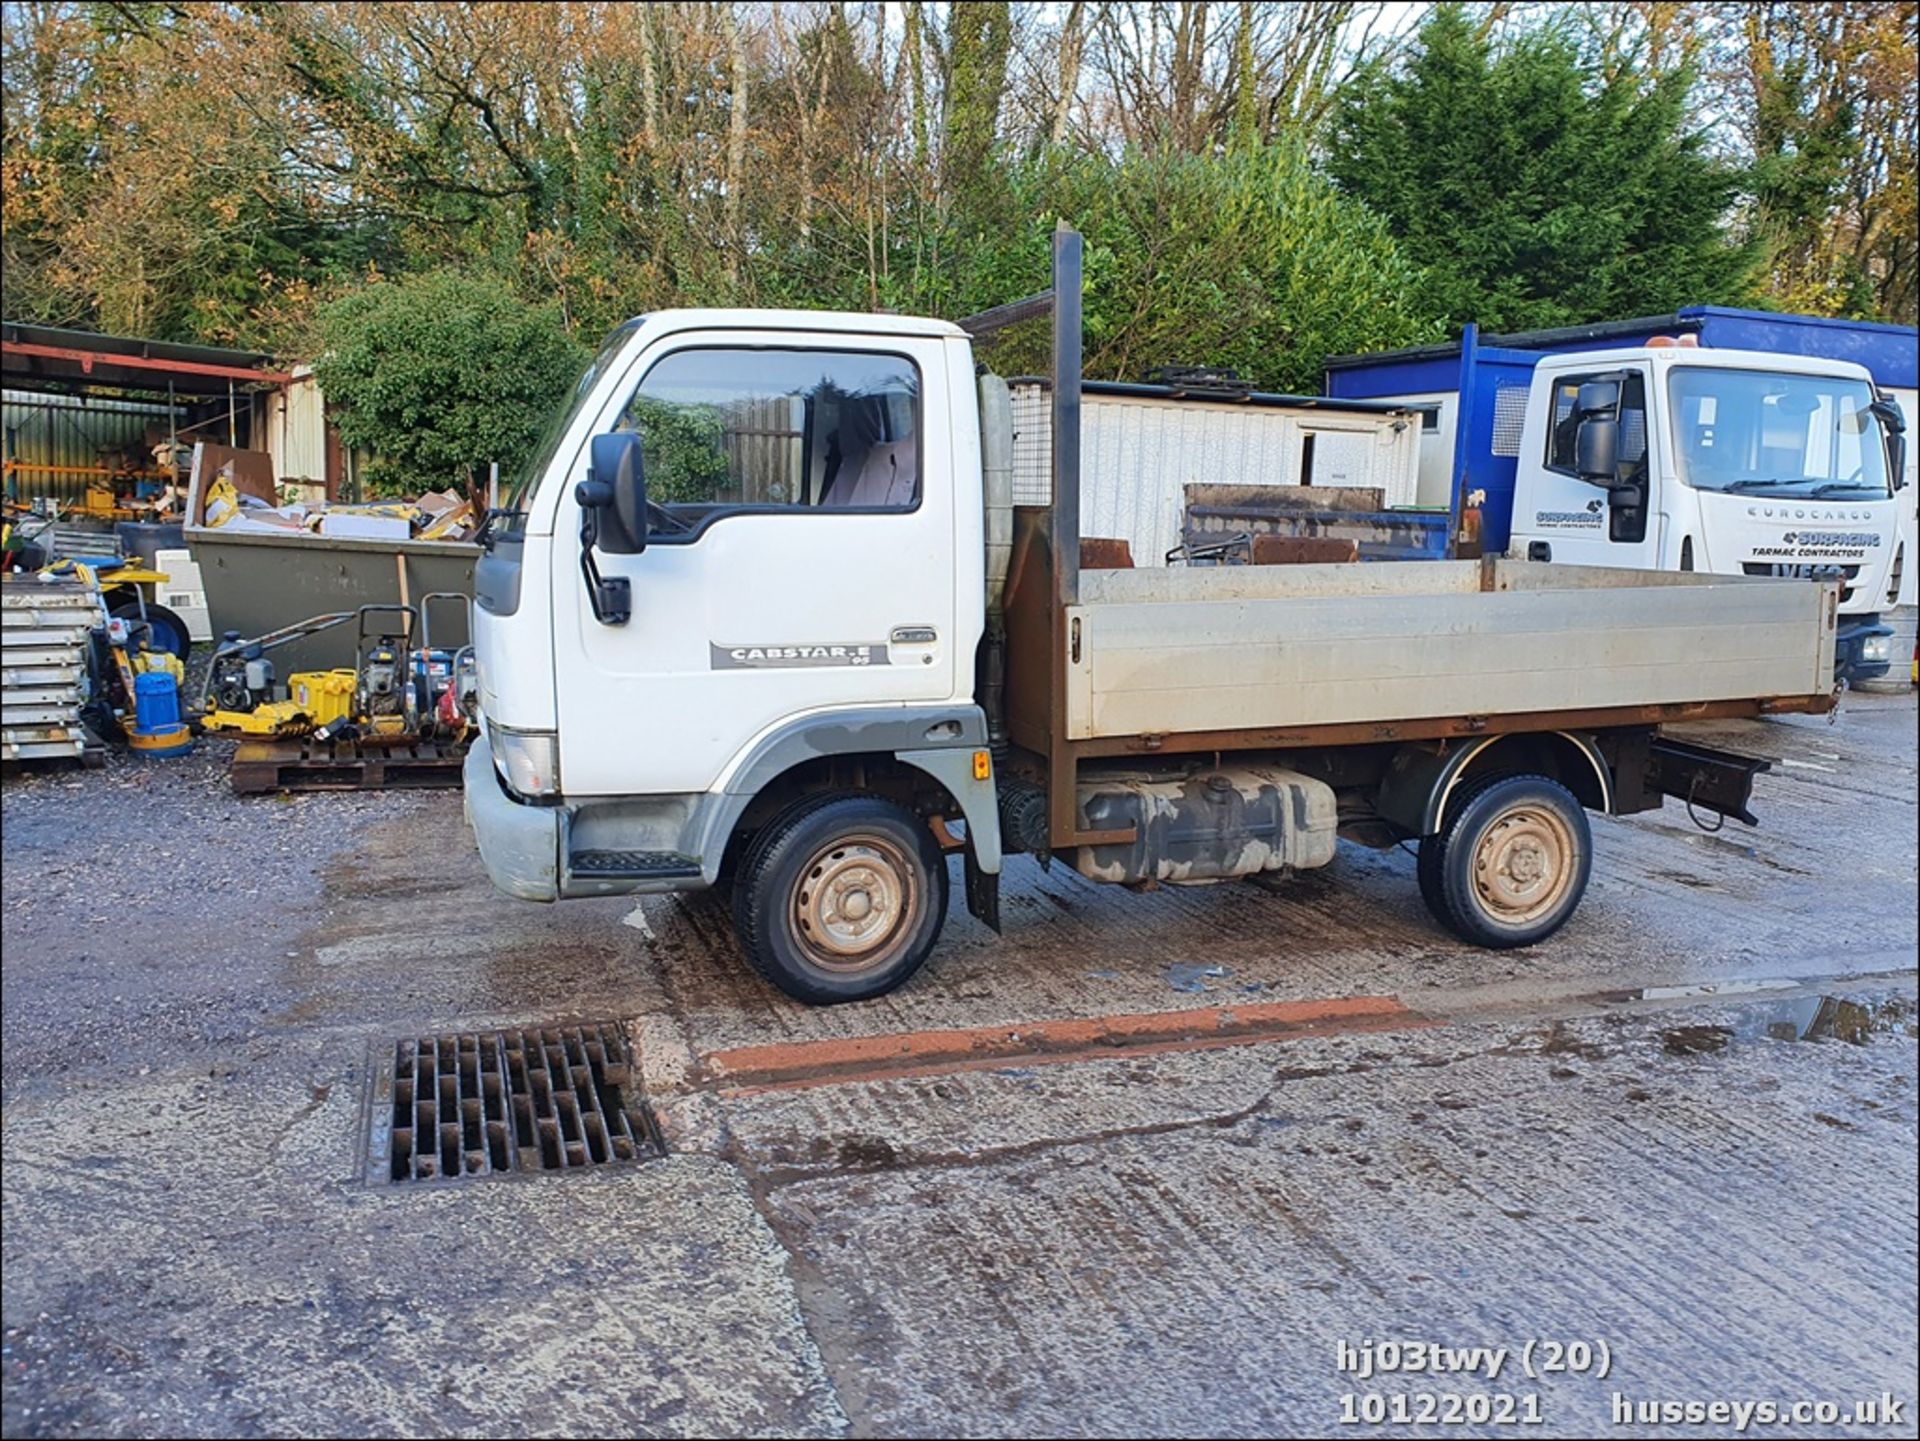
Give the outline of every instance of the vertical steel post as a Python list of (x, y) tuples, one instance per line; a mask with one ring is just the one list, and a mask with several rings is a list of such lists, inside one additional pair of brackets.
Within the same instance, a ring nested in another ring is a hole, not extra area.
[(1080, 473), (1082, 348), (1082, 238), (1062, 221), (1054, 231), (1052, 258), (1052, 472), (1050, 529), (1054, 586), (1051, 626), (1054, 652), (1049, 708), (1050, 749), (1047, 772), (1049, 832), (1053, 847), (1071, 846), (1081, 831), (1077, 778), (1077, 757), (1066, 734), (1065, 696), (1071, 649), (1069, 611), (1079, 604)]
[(1082, 236), (1061, 221), (1053, 236), (1052, 328), (1052, 531), (1057, 604), (1063, 608), (1079, 604), (1079, 548), (1081, 517), (1080, 485), (1082, 346)]
[(1457, 557), (1470, 479), (1469, 461), (1478, 395), (1478, 330), (1476, 322), (1466, 322), (1461, 339), (1460, 371), (1456, 399), (1457, 408), (1450, 485), (1450, 505), (1445, 556), (1450, 560)]

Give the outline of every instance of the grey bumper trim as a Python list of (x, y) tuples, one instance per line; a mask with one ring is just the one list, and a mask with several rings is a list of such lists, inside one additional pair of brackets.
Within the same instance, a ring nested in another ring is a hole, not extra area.
[(497, 775), (488, 740), (483, 733), (470, 748), (463, 771), (466, 814), (483, 861), (495, 887), (507, 895), (524, 900), (550, 902), (559, 899), (560, 809), (523, 805), (506, 794)]

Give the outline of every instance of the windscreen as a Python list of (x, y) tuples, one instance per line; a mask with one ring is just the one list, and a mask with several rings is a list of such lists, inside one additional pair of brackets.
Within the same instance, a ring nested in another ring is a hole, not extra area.
[(1681, 480), (1700, 489), (1772, 496), (1882, 498), (1890, 494), (1883, 431), (1870, 409), (1873, 397), (1867, 382), (1833, 377), (1689, 366), (1674, 368), (1669, 377), (1675, 460)]
[(529, 460), (514, 477), (501, 503), (503, 508), (512, 511), (524, 511), (533, 488), (551, 463), (564, 437), (596, 383), (645, 318), (636, 317), (616, 328), (606, 339), (569, 390), (563, 403), (556, 406)]

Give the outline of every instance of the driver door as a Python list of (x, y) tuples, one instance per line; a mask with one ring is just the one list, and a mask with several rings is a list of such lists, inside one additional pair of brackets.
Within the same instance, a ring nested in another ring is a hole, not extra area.
[[(1532, 531), (1549, 541), (1556, 562), (1642, 569), (1657, 568), (1661, 497), (1651, 483), (1651, 459), (1644, 368), (1629, 366), (1557, 375), (1549, 392), (1550, 409), (1544, 461), (1535, 515), (1526, 518)], [(1579, 479), (1575, 465), (1576, 403), (1581, 385), (1602, 378), (1620, 379), (1618, 470), (1623, 479), (1637, 473), (1649, 486), (1646, 526), (1640, 536), (1622, 535), (1611, 511), (1608, 489)]]
[(937, 338), (774, 331), (708, 331), (665, 336), (640, 358), (637, 382), (613, 426), (640, 432), (651, 511), (647, 549), (638, 555), (597, 555), (600, 572), (632, 582), (632, 614), (624, 626), (601, 625), (592, 614), (577, 563), (578, 511), (569, 486), (556, 517), (553, 580), (561, 779), (569, 796), (703, 792), (715, 788), (748, 745), (786, 720), (823, 710), (950, 701), (961, 673), (955, 646), (954, 486), (946, 348)]

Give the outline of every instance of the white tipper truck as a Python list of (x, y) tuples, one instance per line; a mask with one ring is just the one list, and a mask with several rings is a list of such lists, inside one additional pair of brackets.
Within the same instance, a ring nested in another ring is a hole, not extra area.
[[(1053, 289), (961, 323), (880, 315), (731, 310), (661, 312), (620, 326), (590, 363), (509, 502), (490, 516), (474, 588), (482, 734), (466, 760), (466, 806), (487, 870), (501, 891), (533, 901), (725, 887), (748, 962), (788, 994), (818, 1004), (875, 996), (907, 981), (936, 945), (957, 857), (969, 909), (997, 931), (1003, 857), (1019, 852), (1131, 887), (1203, 883), (1327, 864), (1339, 839), (1378, 847), (1417, 841), (1419, 889), (1437, 921), (1470, 943), (1503, 948), (1543, 941), (1574, 913), (1593, 864), (1588, 812), (1622, 816), (1668, 798), (1747, 822), (1755, 761), (1662, 736), (1662, 721), (1829, 710), (1838, 595), (1835, 585), (1493, 559), (1419, 563), (1092, 567), (1080, 537), (1081, 237), (1055, 233)], [(972, 339), (1050, 312), (1053, 330), (1051, 502), (1015, 508), (1007, 386), (977, 369)], [(1617, 430), (1595, 394), (1574, 445), (1589, 471), (1619, 447)]]
[[(1887, 621), (1911, 602), (1913, 529), (1913, 457), (1904, 430), (1913, 413), (1913, 328), (1693, 306), (1674, 315), (1484, 339), (1471, 332), (1459, 345), (1336, 358), (1327, 365), (1328, 389), (1335, 397), (1431, 405), (1435, 423), (1423, 433), (1418, 498), (1455, 514), (1476, 498), (1487, 548), (1562, 563), (1834, 581), (1839, 587), (1838, 678), (1871, 681), (1908, 661), (1912, 630)], [(1581, 474), (1574, 439), (1599, 407), (1614, 424), (1616, 443), (1605, 473)]]

